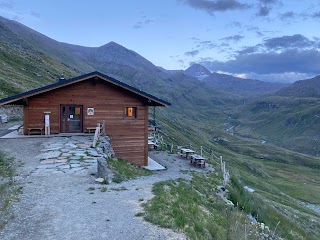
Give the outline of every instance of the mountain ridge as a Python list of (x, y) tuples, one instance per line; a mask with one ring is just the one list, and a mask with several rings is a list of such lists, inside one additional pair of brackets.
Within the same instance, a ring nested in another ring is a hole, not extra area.
[(285, 83), (274, 83), (258, 80), (250, 79), (235, 77), (231, 75), (224, 74), (215, 72), (211, 72), (202, 65), (200, 64), (194, 64), (184, 71), (185, 74), (192, 76), (205, 83), (210, 87), (219, 91), (235, 94), (246, 97), (251, 96), (259, 96), (268, 94), (272, 94), (289, 85)]
[(275, 95), (279, 96), (292, 97), (311, 97), (320, 98), (320, 75), (319, 75), (310, 79), (300, 80), (295, 82), (289, 86), (278, 91), (277, 91)]

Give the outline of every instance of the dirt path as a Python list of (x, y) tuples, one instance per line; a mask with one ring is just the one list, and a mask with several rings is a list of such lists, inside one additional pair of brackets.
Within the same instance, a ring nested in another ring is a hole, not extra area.
[[(15, 179), (17, 184), (23, 187), (23, 193), (19, 196), (20, 201), (12, 204), (12, 210), (15, 217), (0, 233), (0, 239), (71, 239), (169, 239), (185, 239), (184, 235), (165, 229), (160, 228), (144, 221), (141, 217), (136, 217), (135, 214), (141, 211), (141, 203), (148, 200), (152, 197), (151, 187), (155, 182), (182, 177), (187, 178), (191, 176), (181, 172), (182, 169), (190, 169), (188, 162), (171, 155), (160, 153), (155, 153), (150, 156), (169, 168), (168, 170), (157, 172), (150, 176), (118, 184), (100, 185), (96, 184), (90, 173), (81, 176), (66, 174), (52, 174), (45, 176), (31, 174), (40, 163), (35, 157), (40, 153), (42, 143), (49, 140), (42, 138), (31, 138), (29, 139), (0, 139), (0, 150), (8, 152), (15, 157), (18, 163), (24, 163), (18, 170), (18, 175)], [(106, 192), (101, 191), (101, 187), (108, 187)]]

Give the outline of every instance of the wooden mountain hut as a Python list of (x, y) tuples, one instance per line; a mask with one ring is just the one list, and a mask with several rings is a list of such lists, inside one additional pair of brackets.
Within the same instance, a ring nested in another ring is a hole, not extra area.
[(38, 132), (42, 134), (43, 129), (50, 124), (49, 134), (70, 133), (84, 133), (89, 132), (96, 127), (97, 123), (105, 122), (106, 129), (106, 133), (111, 139), (114, 150), (117, 157), (126, 159), (130, 162), (140, 165), (148, 165), (148, 106), (169, 106), (170, 103), (137, 89), (106, 75), (99, 72), (94, 72), (70, 79), (61, 78), (58, 82), (13, 96), (6, 98), (0, 100), (0, 105), (22, 105), (24, 110), (24, 135)]

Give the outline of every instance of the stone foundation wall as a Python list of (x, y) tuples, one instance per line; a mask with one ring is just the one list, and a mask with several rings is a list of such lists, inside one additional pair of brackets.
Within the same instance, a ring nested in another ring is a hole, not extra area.
[(111, 173), (107, 167), (107, 162), (108, 158), (110, 158), (114, 157), (115, 154), (111, 144), (111, 141), (109, 137), (107, 136), (101, 136), (96, 146), (96, 151), (100, 154), (104, 156), (99, 158), (98, 157), (97, 166), (97, 177), (106, 180), (110, 177)]

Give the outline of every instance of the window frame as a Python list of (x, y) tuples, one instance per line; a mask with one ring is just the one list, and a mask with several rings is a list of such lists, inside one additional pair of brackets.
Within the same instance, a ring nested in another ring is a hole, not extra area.
[[(129, 107), (125, 107), (124, 116), (125, 114), (125, 119), (137, 119), (137, 107), (131, 106)], [(129, 109), (132, 109), (132, 114), (130, 117), (129, 113)]]

